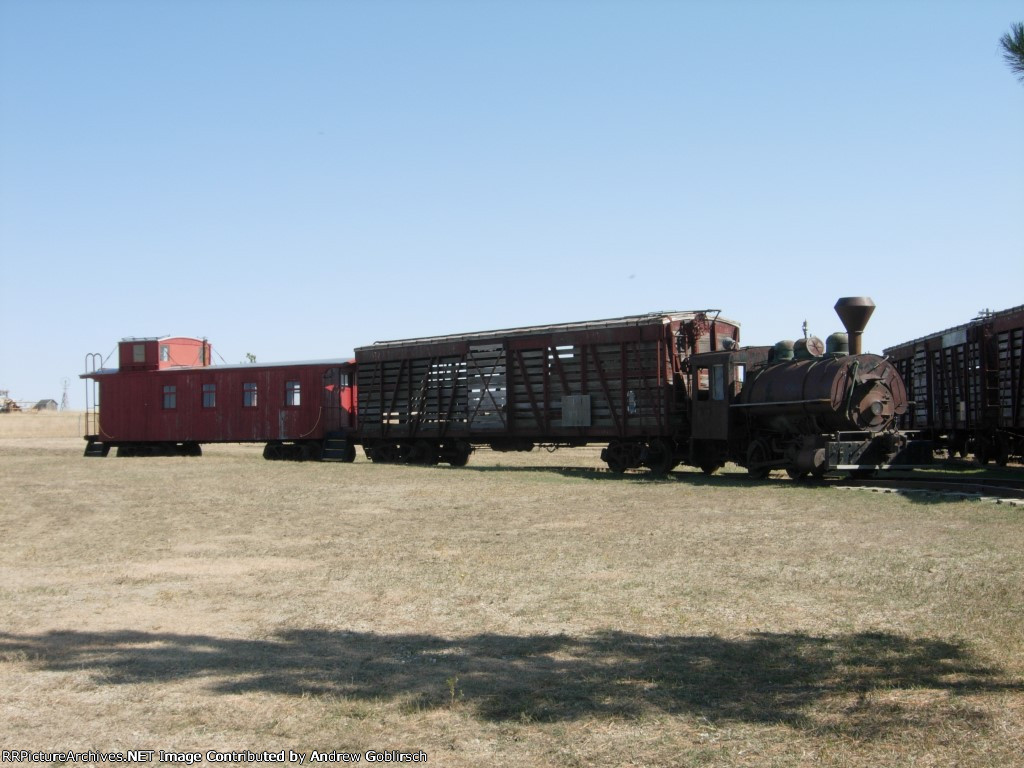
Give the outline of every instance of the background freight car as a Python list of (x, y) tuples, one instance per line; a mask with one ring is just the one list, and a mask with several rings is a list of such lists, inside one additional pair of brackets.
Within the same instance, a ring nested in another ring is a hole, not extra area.
[(902, 429), (921, 430), (950, 452), (962, 455), (972, 452), (980, 463), (994, 459), (1002, 465), (1012, 458), (1020, 459), (1024, 451), (1024, 305), (1002, 311), (988, 312), (967, 323), (883, 350), (895, 363), (907, 386), (912, 408), (899, 422)]

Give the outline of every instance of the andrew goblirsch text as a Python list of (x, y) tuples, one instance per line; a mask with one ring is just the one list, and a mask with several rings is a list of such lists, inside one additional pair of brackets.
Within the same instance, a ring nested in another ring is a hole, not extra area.
[(90, 751), (41, 751), (0, 749), (0, 762), (7, 763), (150, 763), (194, 765), (204, 761), (214, 763), (285, 763), (302, 765), (306, 763), (428, 763), (428, 755), (424, 751), (380, 750), (367, 750), (362, 752), (328, 751), (313, 750), (308, 754), (291, 750), (282, 750), (274, 752), (230, 751), (181, 752), (158, 750), (131, 750), (115, 752)]

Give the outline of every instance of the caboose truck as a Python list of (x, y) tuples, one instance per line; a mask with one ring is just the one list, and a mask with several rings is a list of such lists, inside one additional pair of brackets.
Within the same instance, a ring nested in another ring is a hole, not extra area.
[(835, 307), (849, 335), (832, 334), (826, 346), (814, 337), (767, 347), (753, 347), (694, 355), (689, 362), (691, 417), (689, 463), (711, 474), (729, 460), (742, 466), (755, 478), (765, 478), (772, 469), (783, 469), (795, 480), (810, 474), (820, 477), (829, 471), (846, 471), (856, 476), (870, 474), (879, 469), (930, 462), (931, 447), (929, 442), (912, 440), (895, 429), (895, 418), (909, 406), (902, 379), (888, 359), (860, 352), (860, 337), (875, 305), (868, 297), (840, 298)]

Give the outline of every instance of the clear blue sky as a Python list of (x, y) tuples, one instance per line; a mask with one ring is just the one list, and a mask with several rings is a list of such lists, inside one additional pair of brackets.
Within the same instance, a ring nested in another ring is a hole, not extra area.
[(84, 388), (77, 378), (86, 352), (109, 353), (123, 336), (205, 335), (227, 363), (350, 356), (353, 347), (381, 339), (618, 316), (664, 309), (718, 308), (741, 323), (746, 344), (797, 336), (804, 318), (820, 337), (840, 328), (831, 308), (840, 295), (870, 295), (879, 306), (864, 338), (871, 350), (967, 321), (980, 310), (1024, 304), (1024, 89), (1001, 58), (999, 37), (1024, 16), (1024, 3), (1016, 2), (582, 2), (434, 2), (0, 0), (0, 385), (18, 399), (60, 398), (60, 379), (71, 377), (71, 406), (81, 408)]

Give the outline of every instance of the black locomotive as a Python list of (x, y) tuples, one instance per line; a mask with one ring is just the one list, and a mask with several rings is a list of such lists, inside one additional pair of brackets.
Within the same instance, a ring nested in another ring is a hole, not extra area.
[(793, 343), (781, 342), (773, 347), (755, 347), (694, 356), (690, 361), (692, 400), (690, 463), (711, 474), (728, 460), (745, 467), (756, 477), (766, 477), (772, 469), (783, 469), (793, 478), (839, 470), (862, 475), (886, 466), (928, 463), (931, 446), (895, 429), (895, 419), (909, 409), (905, 385), (892, 363), (879, 355), (860, 353), (860, 335), (875, 306), (868, 298), (844, 298), (835, 306), (850, 334), (832, 334), (825, 345), (813, 337)]

